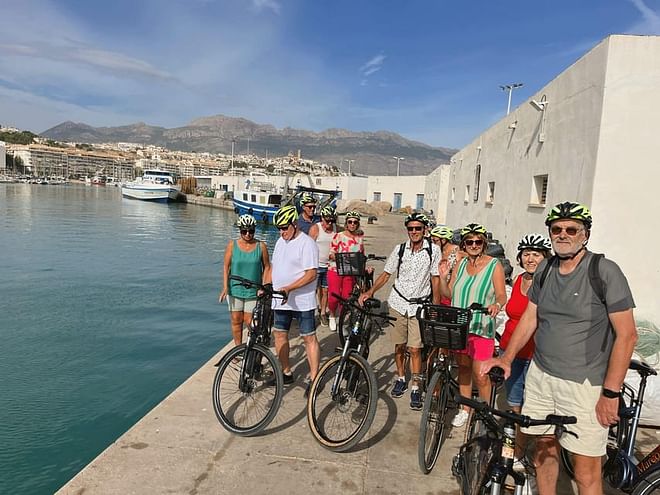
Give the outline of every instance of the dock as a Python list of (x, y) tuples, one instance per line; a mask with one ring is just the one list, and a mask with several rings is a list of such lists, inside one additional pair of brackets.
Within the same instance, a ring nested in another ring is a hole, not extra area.
[[(313, 438), (307, 423), (303, 380), (308, 371), (302, 340), (293, 332), (291, 351), (295, 384), (286, 387), (281, 407), (275, 419), (261, 435), (248, 438), (232, 435), (221, 427), (214, 414), (211, 399), (211, 389), (216, 369), (214, 365), (233, 344), (229, 344), (217, 354), (58, 491), (60, 495), (105, 494), (231, 494), (260, 493), (296, 495), (335, 493), (358, 494), (418, 494), (459, 495), (458, 485), (451, 473), (451, 461), (463, 439), (465, 427), (454, 430), (444, 446), (436, 466), (430, 475), (422, 475), (417, 464), (418, 435), (421, 412), (409, 409), (409, 393), (396, 400), (389, 394), (394, 376), (393, 346), (387, 335), (380, 335), (372, 347), (369, 360), (378, 379), (379, 397), (375, 420), (365, 438), (349, 453), (336, 453), (326, 450)], [(402, 216), (386, 215), (373, 224), (364, 225), (366, 252), (387, 256), (395, 246), (406, 238)], [(335, 353), (337, 337), (321, 325), (318, 330), (323, 362)], [(562, 478), (558, 494), (575, 494), (569, 480)], [(387, 297), (390, 288), (386, 287), (376, 294), (382, 299)], [(658, 437), (652, 431), (652, 439), (657, 445)], [(377, 263), (375, 269), (381, 272), (383, 264)]]

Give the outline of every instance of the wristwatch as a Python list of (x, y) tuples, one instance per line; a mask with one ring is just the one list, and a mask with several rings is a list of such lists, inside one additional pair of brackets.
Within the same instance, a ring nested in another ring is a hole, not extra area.
[(607, 398), (611, 399), (615, 399), (621, 397), (621, 392), (619, 391), (614, 391), (603, 387), (602, 390), (602, 395)]

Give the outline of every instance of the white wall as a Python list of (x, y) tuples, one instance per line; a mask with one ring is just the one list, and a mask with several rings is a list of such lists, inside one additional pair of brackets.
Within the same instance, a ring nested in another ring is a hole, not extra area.
[(660, 243), (659, 217), (660, 201), (657, 191), (660, 180), (660, 63), (660, 37), (614, 36), (609, 39), (609, 54), (605, 83), (604, 102), (593, 197), (591, 204), (594, 222), (590, 246), (594, 251), (603, 252), (621, 266), (631, 284), (637, 307), (636, 314), (637, 318), (650, 319), (660, 326), (660, 307), (656, 290), (660, 285), (660, 262), (656, 261), (655, 247)]
[(381, 201), (386, 201), (394, 204), (394, 197), (395, 193), (400, 193), (402, 198), (401, 207), (409, 206), (416, 209), (417, 195), (420, 194), (424, 195), (426, 176), (368, 176), (366, 199), (368, 203), (374, 201), (374, 192), (381, 192)]
[(438, 224), (444, 224), (446, 220), (446, 211), (448, 199), (450, 173), (451, 169), (450, 165), (446, 164), (439, 167), (426, 177), (424, 193), (424, 210), (433, 211)]

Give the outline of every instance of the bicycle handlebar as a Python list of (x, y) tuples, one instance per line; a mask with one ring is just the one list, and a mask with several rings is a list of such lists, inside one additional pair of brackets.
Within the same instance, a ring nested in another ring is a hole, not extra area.
[(272, 284), (267, 284), (263, 285), (261, 284), (237, 275), (230, 275), (229, 279), (239, 283), (236, 285), (241, 285), (247, 288), (255, 288), (258, 290), (263, 290), (267, 295), (271, 296), (280, 296), (285, 299), (289, 296), (285, 291), (277, 291), (273, 290)]
[[(343, 305), (347, 305), (352, 307), (365, 314), (371, 317), (378, 318), (382, 318), (391, 321), (396, 321), (396, 318), (383, 314), (372, 313), (363, 307), (355, 303), (340, 296), (340, 295), (333, 292), (331, 295), (339, 300)], [(370, 300), (375, 300), (372, 298), (365, 300), (366, 306)]]
[(490, 407), (487, 403), (471, 399), (457, 394), (454, 397), (455, 402), (472, 408), (476, 411), (503, 418), (511, 421), (523, 427), (538, 426), (561, 426), (571, 424), (575, 424), (577, 420), (576, 416), (563, 416), (551, 414), (547, 415), (545, 419), (533, 419), (528, 416), (516, 414), (512, 412), (501, 411)]
[(383, 261), (387, 259), (387, 257), (385, 256), (378, 256), (371, 254), (370, 254), (366, 257), (368, 261)]

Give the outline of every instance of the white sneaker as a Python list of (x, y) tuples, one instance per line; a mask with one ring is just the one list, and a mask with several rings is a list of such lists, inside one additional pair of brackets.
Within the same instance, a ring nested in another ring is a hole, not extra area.
[(453, 419), (452, 422), (452, 426), (459, 428), (465, 425), (467, 421), (469, 416), (468, 412), (464, 409), (460, 409), (459, 411)]
[(337, 327), (336, 321), (336, 317), (330, 315), (328, 318), (329, 327), (332, 332), (335, 332)]

